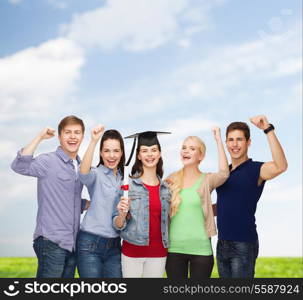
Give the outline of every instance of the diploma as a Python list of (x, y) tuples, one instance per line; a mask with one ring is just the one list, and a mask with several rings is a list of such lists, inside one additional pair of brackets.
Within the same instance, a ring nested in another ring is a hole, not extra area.
[(124, 166), (124, 177), (122, 189), (123, 189), (123, 197), (124, 197), (128, 198), (129, 182), (128, 166)]

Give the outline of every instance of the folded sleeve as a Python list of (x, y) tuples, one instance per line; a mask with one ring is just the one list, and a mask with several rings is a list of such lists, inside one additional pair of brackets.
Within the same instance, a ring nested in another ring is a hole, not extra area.
[(11, 169), (17, 173), (23, 175), (28, 176), (39, 177), (43, 177), (47, 174), (49, 167), (50, 163), (49, 162), (49, 158), (48, 154), (41, 154), (34, 158), (33, 155), (23, 155), (21, 154), (22, 150), (22, 148), (17, 154), (16, 158), (14, 160), (11, 165)]

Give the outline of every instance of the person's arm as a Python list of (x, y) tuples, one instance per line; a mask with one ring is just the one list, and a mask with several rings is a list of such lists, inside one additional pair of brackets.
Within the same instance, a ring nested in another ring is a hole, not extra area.
[(212, 208), (214, 217), (218, 216), (217, 215), (217, 203), (213, 203), (215, 204), (212, 204)]
[(221, 136), (220, 128), (219, 127), (215, 127), (212, 129), (217, 145), (218, 157), (219, 167), (219, 171), (229, 172), (228, 163), (228, 161), (225, 152), (224, 147)]
[(130, 205), (129, 207), (130, 200), (128, 199), (130, 198), (121, 197), (121, 198), (117, 206), (117, 212), (113, 220), (115, 229), (121, 230), (125, 228), (126, 224), (126, 217), (128, 213)]
[(80, 165), (80, 173), (83, 174), (88, 174), (90, 171), (91, 166), (95, 149), (96, 146), (104, 131), (104, 126), (100, 125), (99, 125), (92, 129), (91, 134), (91, 139), (87, 149)]
[(42, 140), (52, 138), (55, 134), (55, 130), (49, 127), (46, 127), (25, 147), (20, 151), (18, 153), (11, 165), (12, 170), (19, 174), (25, 175), (27, 176), (42, 177), (46, 174), (49, 167), (47, 157), (46, 155), (40, 155), (33, 159), (33, 154)]
[[(265, 162), (261, 167), (259, 179), (258, 183), (259, 185), (265, 180), (269, 180), (279, 175), (287, 170), (288, 164), (282, 147), (273, 129), (266, 134), (268, 142), (271, 152), (273, 161)], [(250, 118), (251, 123), (257, 127), (262, 130), (269, 128), (270, 124), (267, 119), (265, 115), (259, 115), (254, 117)]]
[(87, 211), (90, 206), (90, 200), (84, 199), (82, 197), (81, 202), (81, 214), (85, 211)]
[(225, 152), (224, 147), (221, 136), (220, 128), (215, 126), (212, 130), (215, 140), (217, 144), (218, 158), (218, 169), (219, 169), (218, 173), (210, 173), (209, 180), (210, 189), (211, 191), (215, 188), (221, 185), (225, 182), (229, 175), (229, 171), (228, 162)]
[(55, 134), (55, 130), (49, 127), (46, 127), (25, 147), (22, 149), (21, 154), (22, 155), (33, 155), (38, 146), (41, 142), (43, 140), (52, 138)]

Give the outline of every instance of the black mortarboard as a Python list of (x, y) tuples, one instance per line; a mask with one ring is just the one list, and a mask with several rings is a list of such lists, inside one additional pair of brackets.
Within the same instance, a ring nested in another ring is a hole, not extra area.
[(138, 138), (138, 143), (137, 147), (139, 147), (143, 145), (146, 146), (160, 145), (160, 144), (157, 137), (158, 134), (171, 134), (171, 132), (151, 131), (146, 131), (144, 132), (138, 133), (125, 137), (126, 138), (134, 138), (134, 140), (129, 158), (127, 161), (125, 165), (128, 166), (130, 162), (133, 155), (135, 149), (136, 141)]

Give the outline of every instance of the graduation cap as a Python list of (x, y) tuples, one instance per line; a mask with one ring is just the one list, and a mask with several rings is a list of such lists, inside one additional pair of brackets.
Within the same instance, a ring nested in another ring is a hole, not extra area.
[(158, 140), (157, 135), (166, 134), (171, 134), (171, 132), (153, 131), (146, 131), (144, 132), (136, 133), (132, 135), (124, 137), (127, 138), (134, 138), (134, 140), (129, 158), (126, 163), (125, 166), (128, 166), (132, 158), (135, 148), (137, 139), (138, 139), (138, 143), (137, 148), (139, 148), (141, 146), (147, 146), (160, 145), (159, 141)]

